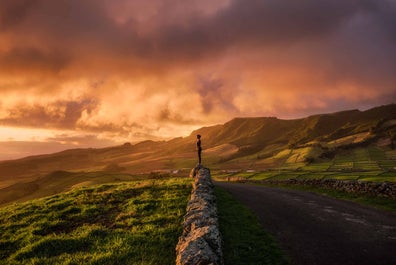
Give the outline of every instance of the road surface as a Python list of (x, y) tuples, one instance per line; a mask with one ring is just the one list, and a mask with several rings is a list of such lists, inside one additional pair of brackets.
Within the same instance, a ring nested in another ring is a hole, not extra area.
[(254, 212), (258, 217), (265, 230), (273, 235), (293, 264), (302, 264), (306, 265), (313, 264), (323, 265), (330, 264), (340, 264), (344, 265), (355, 264), (368, 264), (372, 265), (379, 264), (387, 265), (396, 264), (396, 214), (390, 213), (359, 205), (355, 203), (331, 198), (307, 192), (246, 184), (217, 182), (216, 185), (225, 189)]

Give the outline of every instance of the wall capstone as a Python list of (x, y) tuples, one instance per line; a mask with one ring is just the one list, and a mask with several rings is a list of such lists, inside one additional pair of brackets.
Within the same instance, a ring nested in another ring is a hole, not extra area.
[(187, 212), (184, 217), (183, 228), (183, 232), (176, 247), (176, 265), (219, 265), (223, 264), (221, 244), (221, 236), (219, 231), (217, 209), (216, 200), (214, 192), (214, 187), (211, 179), (210, 170), (198, 164), (190, 173), (190, 177), (194, 178), (193, 187), (190, 200), (187, 205)]

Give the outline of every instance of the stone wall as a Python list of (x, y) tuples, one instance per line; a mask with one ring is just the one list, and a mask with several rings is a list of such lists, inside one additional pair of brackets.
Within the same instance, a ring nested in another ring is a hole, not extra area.
[(271, 181), (272, 180), (260, 181), (264, 183), (275, 184), (281, 184), (311, 186), (333, 189), (350, 193), (357, 193), (364, 194), (377, 197), (396, 198), (396, 183), (392, 183), (386, 182), (382, 183), (370, 182), (359, 181), (353, 180), (349, 181), (332, 179), (325, 179), (321, 180), (317, 179), (306, 180), (290, 179), (291, 180), (275, 181), (277, 180)]
[(188, 202), (186, 215), (184, 217), (183, 228), (183, 232), (176, 247), (176, 265), (207, 265), (211, 264), (215, 265), (223, 263), (221, 244), (221, 236), (219, 231), (216, 200), (214, 192), (214, 188), (209, 169), (198, 166), (192, 170), (191, 177), (194, 178), (193, 188), (190, 201)]

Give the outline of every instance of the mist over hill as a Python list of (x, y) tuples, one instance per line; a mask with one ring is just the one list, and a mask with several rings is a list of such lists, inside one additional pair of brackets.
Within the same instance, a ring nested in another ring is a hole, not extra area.
[[(298, 162), (308, 163), (314, 160), (321, 160), (331, 157), (332, 153), (342, 149), (373, 144), (385, 146), (393, 148), (396, 132), (396, 104), (391, 104), (370, 109), (365, 111), (351, 110), (327, 114), (320, 114), (293, 120), (284, 120), (272, 117), (236, 118), (224, 124), (204, 127), (192, 132), (189, 137), (181, 137), (166, 141), (145, 141), (133, 145), (129, 143), (119, 146), (97, 149), (92, 148), (84, 149), (72, 149), (52, 154), (33, 156), (20, 159), (0, 162), (0, 189), (21, 182), (29, 182), (42, 178), (55, 171), (90, 172), (102, 171), (107, 172), (121, 172), (127, 174), (149, 172), (160, 170), (165, 171), (178, 171), (191, 168), (196, 164), (195, 142), (196, 134), (202, 134), (203, 156), (203, 163), (207, 166), (218, 169), (237, 168), (244, 168), (263, 169), (280, 166), (285, 163)], [(293, 161), (290, 157), (292, 152), (296, 154)], [(283, 156), (288, 152), (289, 156)]]

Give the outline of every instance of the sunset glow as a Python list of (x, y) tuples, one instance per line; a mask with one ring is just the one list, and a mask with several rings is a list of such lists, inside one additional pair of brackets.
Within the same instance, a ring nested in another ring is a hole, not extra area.
[(396, 102), (396, 2), (392, 0), (345, 1), (317, 0), (296, 1), (292, 0), (191, 0), (187, 1), (171, 0), (67, 0), (2, 0), (0, 9), (0, 160), (76, 147), (100, 147), (148, 139), (159, 140), (188, 135), (192, 130), (204, 126), (225, 122), (237, 116), (276, 116), (280, 118), (296, 118), (313, 114), (359, 108), (363, 109)]
[(13, 127), (0, 127), (0, 140), (1, 142), (6, 141), (45, 141), (49, 138), (54, 136), (53, 132), (49, 130), (39, 129), (32, 129)]

